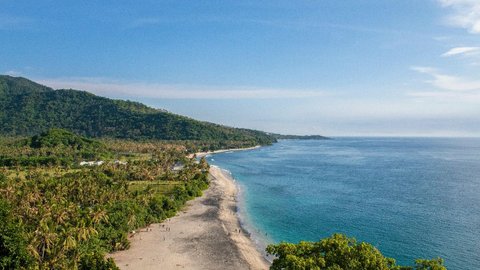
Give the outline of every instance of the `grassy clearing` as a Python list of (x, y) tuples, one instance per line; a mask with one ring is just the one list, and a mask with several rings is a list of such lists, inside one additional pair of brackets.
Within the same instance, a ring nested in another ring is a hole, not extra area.
[(179, 181), (132, 181), (130, 182), (129, 183), (128, 190), (131, 192), (146, 192), (163, 195), (170, 195), (175, 187), (183, 184), (185, 182)]
[(59, 177), (64, 175), (68, 173), (74, 173), (79, 172), (83, 169), (74, 169), (57, 167), (53, 168), (43, 167), (36, 167), (38, 168), (28, 169), (30, 170), (23, 169), (19, 170), (8, 168), (6, 168), (0, 169), (0, 173), (4, 175), (9, 178), (14, 177), (24, 180), (27, 174), (29, 174), (36, 173), (44, 176), (55, 177)]

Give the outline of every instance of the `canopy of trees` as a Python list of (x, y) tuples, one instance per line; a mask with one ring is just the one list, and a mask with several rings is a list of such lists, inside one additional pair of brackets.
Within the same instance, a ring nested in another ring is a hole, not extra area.
[(30, 140), (30, 146), (34, 148), (51, 147), (68, 147), (73, 148), (78, 150), (83, 149), (99, 149), (103, 145), (94, 140), (83, 137), (75, 134), (66, 130), (60, 129), (51, 129), (41, 134), (33, 136)]
[[(186, 148), (180, 145), (172, 145), (159, 142), (141, 142), (114, 140), (96, 141), (62, 130), (53, 130), (25, 139), (3, 138), (0, 142), (0, 161), (4, 161), (0, 168), (0, 269), (116, 269), (114, 261), (104, 259), (107, 252), (129, 248), (128, 235), (134, 230), (175, 215), (176, 211), (183, 206), (186, 201), (202, 194), (202, 190), (208, 187), (208, 164), (190, 159), (185, 156)], [(78, 166), (85, 149), (90, 149), (96, 157), (102, 158), (103, 164), (99, 166)], [(173, 172), (172, 167), (177, 163), (183, 163), (183, 170)], [(50, 162), (34, 162), (48, 157)], [(101, 145), (95, 151), (91, 148)]]
[(275, 270), (287, 269), (292, 270), (392, 270), (446, 270), (442, 259), (437, 259), (429, 260), (419, 259), (415, 261), (415, 267), (397, 265), (394, 259), (383, 256), (380, 251), (370, 244), (363, 242), (359, 243), (354, 239), (341, 234), (335, 234), (318, 242), (301, 242), (297, 244), (286, 243), (282, 243), (275, 245), (270, 245), (266, 248), (268, 253), (276, 256), (270, 269)]

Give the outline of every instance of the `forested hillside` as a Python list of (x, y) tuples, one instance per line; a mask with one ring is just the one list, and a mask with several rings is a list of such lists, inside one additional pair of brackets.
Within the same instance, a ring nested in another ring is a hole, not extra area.
[(0, 134), (15, 136), (29, 136), (40, 133), (52, 128), (61, 128), (90, 137), (103, 137), (137, 139), (214, 141), (219, 142), (231, 142), (242, 146), (263, 145), (275, 142), (275, 137), (260, 131), (233, 128), (196, 120), (186, 117), (177, 115), (161, 110), (151, 108), (136, 102), (117, 100), (100, 97), (84, 91), (72, 90), (55, 90), (23, 78), (7, 76), (0, 76)]

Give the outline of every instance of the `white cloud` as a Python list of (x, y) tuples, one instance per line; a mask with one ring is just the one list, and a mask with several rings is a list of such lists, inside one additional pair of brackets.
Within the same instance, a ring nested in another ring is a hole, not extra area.
[(420, 73), (430, 75), (434, 79), (425, 81), (439, 88), (448, 90), (457, 91), (465, 91), (480, 90), (480, 81), (467, 79), (461, 77), (444, 74), (434, 68), (430, 67), (412, 67), (411, 69)]
[(183, 85), (178, 85), (156, 84), (122, 82), (99, 78), (74, 78), (70, 79), (37, 79), (36, 81), (42, 84), (58, 89), (75, 89), (84, 90), (96, 94), (106, 96), (133, 96), (150, 98), (173, 99), (269, 99), (282, 98), (286, 99), (291, 98), (309, 98), (327, 96), (326, 92), (313, 90), (278, 89), (245, 87), (230, 87)]
[(457, 48), (453, 48), (441, 55), (444, 57), (447, 57), (460, 55), (469, 56), (474, 55), (478, 55), (480, 52), (480, 47), (455, 47)]
[(13, 16), (8, 15), (4, 14), (0, 14), (0, 30), (10, 30), (14, 29), (23, 28), (27, 26), (33, 22), (30, 18)]
[(10, 76), (19, 77), (17, 76), (22, 76), (23, 74), (22, 72), (14, 70), (10, 70), (3, 73)]
[(472, 33), (480, 34), (480, 0), (438, 0), (443, 7), (447, 7), (453, 9), (453, 14), (448, 17), (448, 23), (454, 26), (461, 27), (467, 29)]
[(432, 99), (445, 101), (450, 102), (460, 102), (463, 104), (480, 104), (480, 93), (476, 92), (447, 92), (425, 91), (421, 91), (419, 92), (410, 92), (406, 95), (414, 98), (430, 100)]

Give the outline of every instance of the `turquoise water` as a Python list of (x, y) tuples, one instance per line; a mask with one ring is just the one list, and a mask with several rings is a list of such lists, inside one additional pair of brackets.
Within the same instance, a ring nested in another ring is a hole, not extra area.
[(336, 232), (340, 232), (375, 245), (384, 255), (396, 258), (399, 263), (411, 265), (415, 258), (443, 257), (449, 269), (480, 269), (480, 139), (372, 138), (340, 138), (334, 140), (316, 141), (285, 140), (271, 146), (249, 151), (218, 154), (208, 158), (210, 163), (229, 170), (242, 188), (242, 207), (247, 225), (255, 236), (274, 242), (282, 241), (297, 242), (301, 240), (317, 241)]

